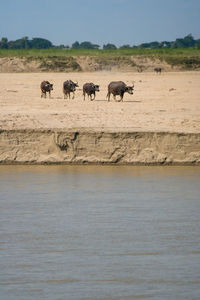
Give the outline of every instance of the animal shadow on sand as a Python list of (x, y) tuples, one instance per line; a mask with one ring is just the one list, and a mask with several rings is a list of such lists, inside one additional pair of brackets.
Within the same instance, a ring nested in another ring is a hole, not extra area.
[(95, 101), (103, 102), (107, 102), (118, 103), (128, 102), (135, 103), (133, 102), (138, 103), (142, 102), (143, 101), (135, 100), (129, 100), (119, 101), (121, 100), (113, 101), (115, 100), (111, 101), (113, 100), (109, 101), (105, 99), (95, 99)]
[(133, 102), (137, 103), (141, 103), (143, 101), (137, 100), (128, 100), (126, 101), (126, 100), (122, 102), (128, 102), (135, 103)]

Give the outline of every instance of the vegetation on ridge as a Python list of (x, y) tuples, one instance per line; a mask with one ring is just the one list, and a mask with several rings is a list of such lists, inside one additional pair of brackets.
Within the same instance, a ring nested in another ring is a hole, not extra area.
[(134, 57), (146, 57), (152, 60), (159, 60), (167, 63), (172, 66), (179, 66), (183, 69), (187, 70), (200, 68), (200, 40), (194, 40), (192, 36), (188, 35), (183, 39), (178, 39), (174, 42), (162, 42), (162, 47), (159, 46), (157, 42), (147, 43), (132, 47), (126, 45), (119, 48), (112, 44), (103, 45), (103, 49), (99, 49), (98, 45), (93, 44), (89, 42), (82, 42), (84, 43), (75, 42), (72, 46), (72, 48), (66, 47), (62, 45), (57, 47), (47, 40), (38, 38), (30, 40), (26, 37), (18, 40), (9, 42), (6, 38), (2, 38), (0, 42), (0, 58), (4, 58), (7, 57), (11, 59), (15, 57), (24, 58), (25, 62), (38, 61), (42, 70), (47, 71), (57, 70), (62, 71), (69, 69), (77, 71), (82, 71), (77, 57), (85, 56), (93, 58), (96, 63), (100, 66), (113, 66), (119, 63), (133, 67), (141, 67), (134, 62)]

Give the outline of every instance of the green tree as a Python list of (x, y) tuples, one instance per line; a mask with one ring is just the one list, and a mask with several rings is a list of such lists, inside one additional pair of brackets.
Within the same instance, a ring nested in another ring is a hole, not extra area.
[(41, 38), (33, 38), (30, 42), (30, 46), (31, 48), (42, 49), (47, 49), (53, 47), (53, 45), (49, 40)]
[(192, 35), (193, 34), (191, 34), (187, 35), (186, 37), (184, 37), (183, 41), (185, 45), (185, 47), (194, 47), (195, 43), (195, 41)]
[(110, 43), (103, 45), (103, 49), (105, 50), (109, 50), (116, 49), (118, 48), (113, 44)]
[(128, 44), (127, 44), (120, 46), (120, 49), (130, 49), (132, 47)]
[(172, 48), (185, 48), (194, 47), (195, 45), (195, 41), (192, 35), (190, 34), (188, 35), (183, 38), (179, 38), (175, 40), (176, 41), (172, 43)]
[(150, 43), (143, 43), (139, 45), (139, 48), (150, 48)]
[(153, 49), (161, 48), (161, 44), (159, 42), (155, 41), (150, 43), (149, 44), (150, 48)]
[(27, 36), (26, 36), (22, 38), (22, 42), (23, 48), (28, 49), (30, 48), (30, 42)]
[(21, 49), (29, 49), (30, 47), (30, 40), (29, 42), (28, 37), (24, 37), (15, 41), (12, 41), (8, 42), (8, 48)]
[(80, 45), (78, 41), (76, 41), (72, 44), (72, 48), (75, 49), (79, 49), (80, 47)]
[(96, 44), (92, 44), (92, 43), (88, 41), (85, 41), (81, 43), (79, 47), (82, 49), (98, 49), (100, 46)]
[(8, 39), (6, 37), (2, 37), (1, 41), (0, 42), (0, 48), (3, 49), (7, 49), (8, 47)]
[(164, 41), (160, 43), (161, 48), (170, 48), (171, 46), (171, 42), (165, 41)]

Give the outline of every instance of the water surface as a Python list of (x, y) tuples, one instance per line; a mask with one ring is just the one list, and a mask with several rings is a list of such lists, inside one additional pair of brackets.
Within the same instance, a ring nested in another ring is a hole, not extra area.
[(0, 299), (26, 300), (31, 299), (138, 299), (200, 299), (200, 167), (155, 167), (67, 166), (0, 166)]

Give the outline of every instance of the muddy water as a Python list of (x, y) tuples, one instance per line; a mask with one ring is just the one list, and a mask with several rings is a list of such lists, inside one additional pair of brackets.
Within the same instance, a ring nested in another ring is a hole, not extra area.
[(173, 299), (200, 299), (200, 167), (159, 167), (59, 166), (0, 166), (0, 299), (27, 299)]

